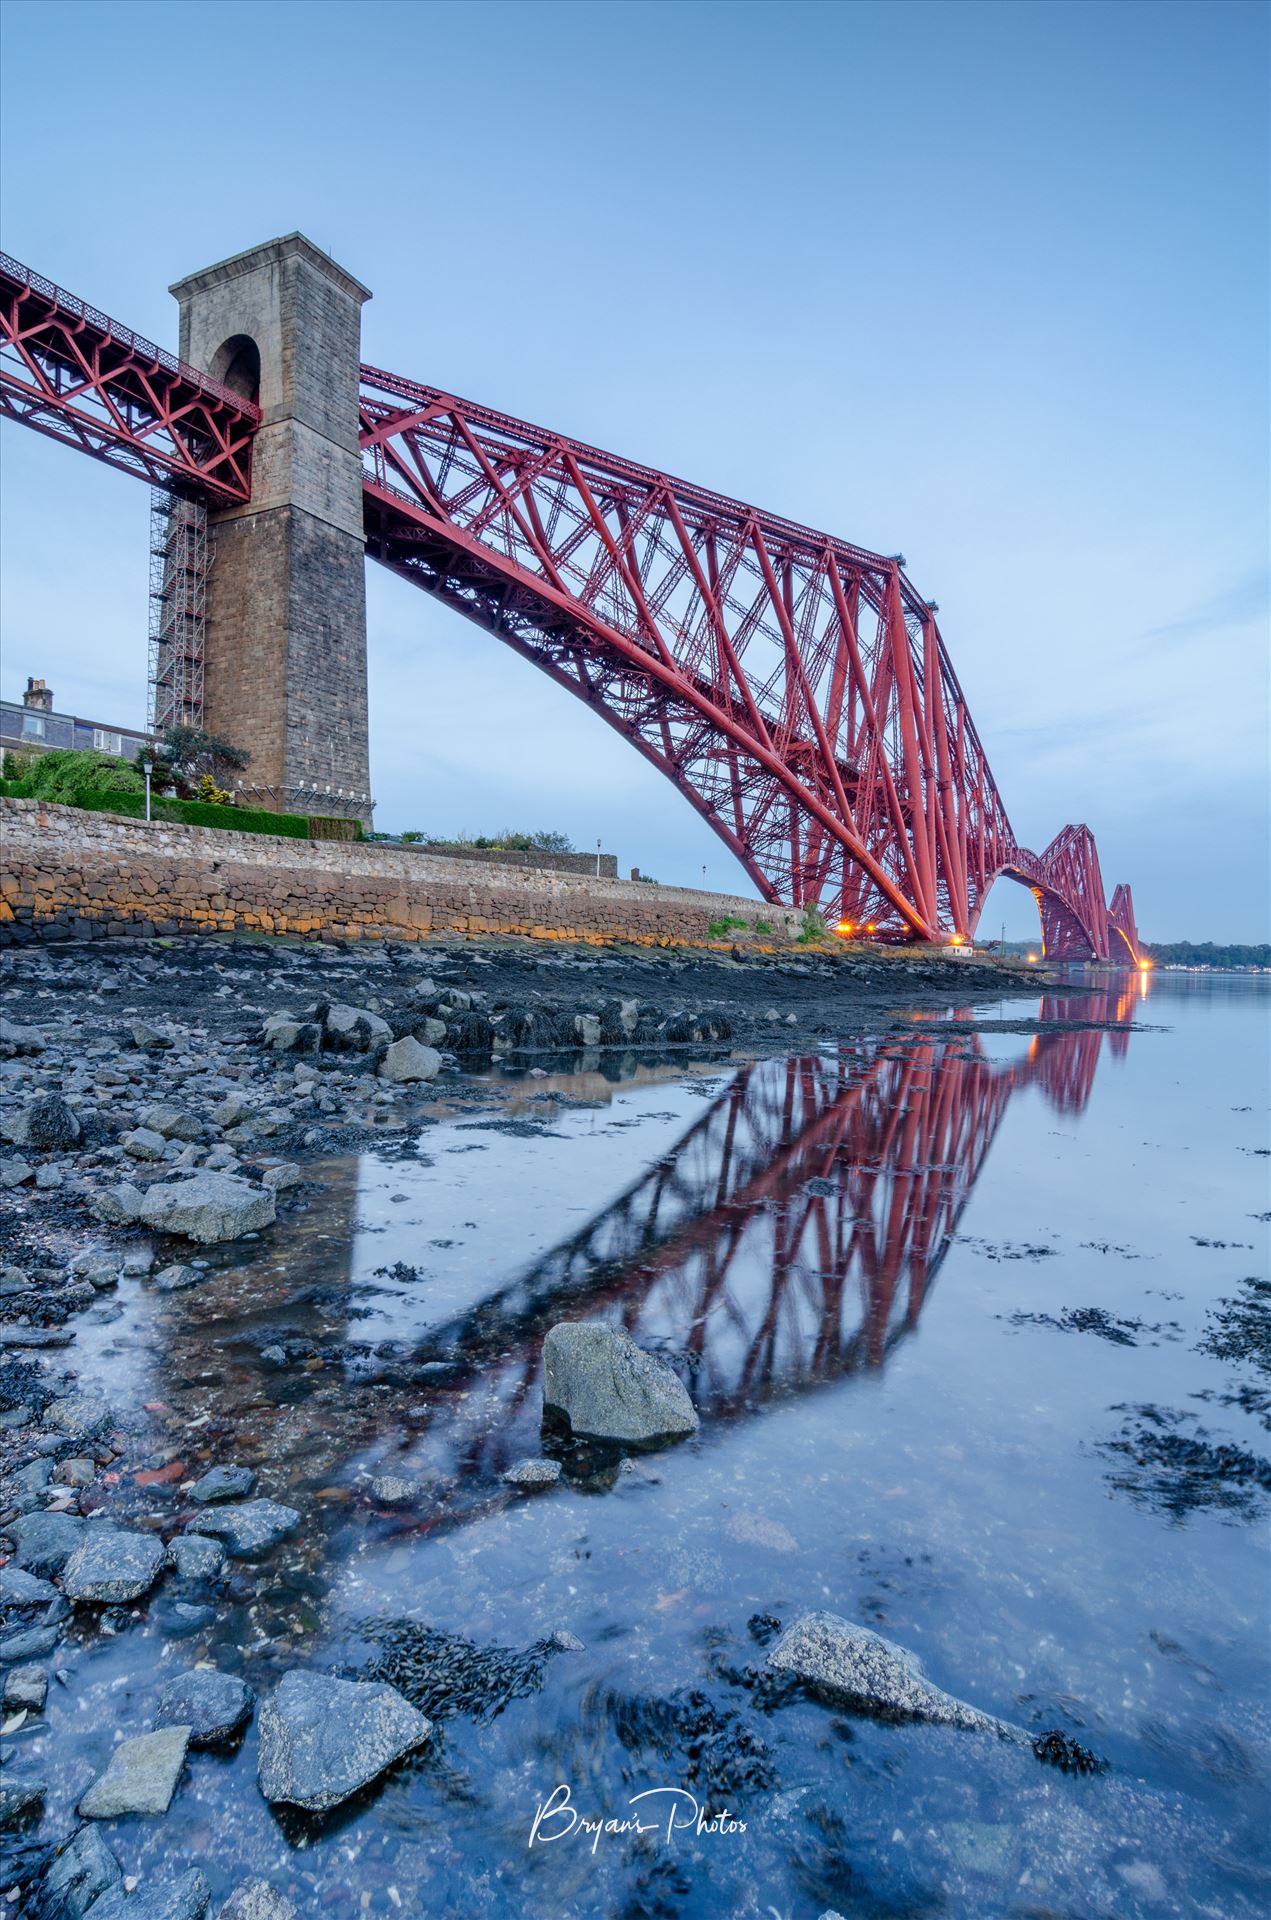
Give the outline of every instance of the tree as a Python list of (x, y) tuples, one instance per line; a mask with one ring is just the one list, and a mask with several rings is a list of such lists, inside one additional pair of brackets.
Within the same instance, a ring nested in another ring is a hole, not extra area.
[(221, 789), (229, 788), (233, 775), (247, 768), (251, 761), (250, 753), (219, 736), (198, 728), (176, 724), (166, 729), (159, 739), (157, 769), (166, 771), (166, 784), (173, 784), (183, 797), (189, 797), (205, 778)]

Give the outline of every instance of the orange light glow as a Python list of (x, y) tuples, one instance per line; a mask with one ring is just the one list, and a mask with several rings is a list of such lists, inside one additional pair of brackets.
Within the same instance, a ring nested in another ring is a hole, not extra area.
[(875, 923), (869, 923), (865, 929), (867, 933), (873, 934), (876, 930)]
[(1150, 970), (1153, 963), (1148, 959), (1145, 958), (1138, 961), (1138, 966), (1141, 972), (1146, 972)]
[(956, 947), (964, 944), (964, 936), (957, 934), (951, 935), (950, 944)]
[(1029, 964), (1037, 964), (1038, 960), (1038, 954), (1030, 952), (1027, 957)]
[(837, 931), (841, 934), (846, 935), (850, 935), (853, 930), (852, 923), (845, 921), (840, 921), (837, 927)]

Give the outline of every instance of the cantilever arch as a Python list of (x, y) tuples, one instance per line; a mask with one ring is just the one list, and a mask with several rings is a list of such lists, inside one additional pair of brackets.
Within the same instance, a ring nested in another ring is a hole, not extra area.
[(256, 401), (263, 413), (253, 450), (251, 501), (212, 514), (213, 556), (207, 590), (203, 724), (252, 754), (240, 791), (249, 803), (280, 810), (351, 815), (370, 823), (363, 511), (358, 429), (361, 306), (370, 292), (302, 235), (293, 232), (193, 274), (170, 287), (180, 306), (180, 356), (191, 366)]

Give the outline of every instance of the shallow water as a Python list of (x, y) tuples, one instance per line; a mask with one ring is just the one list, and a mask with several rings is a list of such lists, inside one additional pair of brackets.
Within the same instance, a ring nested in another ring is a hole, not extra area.
[[(1267, 1380), (1249, 1363), (1200, 1349), (1214, 1310), (1267, 1270), (1267, 981), (1162, 975), (1102, 981), (1046, 1011), (1122, 1023), (1122, 1031), (896, 1035), (785, 1059), (672, 1066), (634, 1078), (499, 1076), (356, 1160), (329, 1163), (310, 1203), (253, 1246), (221, 1251), (202, 1288), (166, 1298), (128, 1281), (67, 1356), (118, 1405), (148, 1406), (136, 1461), (174, 1477), (118, 1489), (126, 1511), (179, 1519), (182, 1475), (221, 1459), (256, 1465), (263, 1492), (301, 1508), (305, 1529), (260, 1568), (238, 1568), (211, 1627), (177, 1639), (163, 1592), (143, 1617), (79, 1628), (23, 1760), (53, 1782), (42, 1832), (56, 1836), (119, 1732), (143, 1731), (159, 1682), (202, 1657), (267, 1688), (291, 1665), (364, 1669), (385, 1620), (432, 1629), (393, 1668), (436, 1711), (439, 1674), (464, 1673), (467, 1710), (440, 1714), (432, 1746), (324, 1824), (272, 1814), (255, 1789), (255, 1731), (229, 1757), (195, 1753), (167, 1818), (106, 1829), (128, 1872), (198, 1861), (218, 1891), (260, 1871), (308, 1912), (595, 1916), (1048, 1915), (1256, 1914), (1271, 1902), (1268, 1813)], [(546, 1328), (566, 1316), (612, 1319), (679, 1366), (703, 1418), (697, 1439), (629, 1462), (548, 1436), (567, 1477), (547, 1492), (513, 1493), (499, 1474), (542, 1446), (540, 1348)], [(1016, 1746), (946, 1729), (881, 1724), (763, 1681), (766, 1634), (811, 1607), (864, 1622), (919, 1653), (940, 1686), (1034, 1732), (1062, 1727), (1108, 1762), (1101, 1774), (1064, 1776)], [(524, 1651), (564, 1628), (584, 1643), (489, 1673), (438, 1635)], [(647, 1822), (649, 1832), (595, 1835), (534, 1812), (564, 1786), (580, 1815)], [(366, 1488), (389, 1467), (429, 1483), (414, 1510), (377, 1510)]]

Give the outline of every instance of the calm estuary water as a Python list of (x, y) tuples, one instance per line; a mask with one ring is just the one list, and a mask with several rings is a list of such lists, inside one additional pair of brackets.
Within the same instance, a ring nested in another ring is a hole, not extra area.
[[(81, 1631), (32, 1753), (51, 1785), (46, 1830), (59, 1831), (120, 1729), (142, 1730), (162, 1678), (205, 1658), (266, 1689), (292, 1665), (387, 1673), (437, 1719), (433, 1745), (326, 1823), (278, 1819), (255, 1790), (255, 1730), (230, 1756), (196, 1753), (167, 1818), (114, 1829), (127, 1870), (197, 1862), (221, 1891), (258, 1871), (309, 1913), (531, 1916), (578, 1920), (779, 1915), (1253, 1916), (1271, 1908), (1268, 1844), (1268, 1187), (1267, 980), (1109, 976), (1046, 1009), (1115, 1030), (902, 1034), (783, 1059), (497, 1080), (357, 1160), (332, 1163), (306, 1212), (249, 1253), (226, 1249), (204, 1287), (165, 1299), (133, 1281), (81, 1331), (74, 1362), (113, 1399), (151, 1407), (136, 1513), (182, 1512), (181, 1468), (242, 1461), (306, 1516), (302, 1534), (216, 1596), (216, 1623), (180, 1638), (162, 1600), (118, 1633)], [(681, 1368), (703, 1419), (694, 1441), (629, 1461), (549, 1436), (566, 1476), (545, 1492), (514, 1492), (500, 1474), (540, 1451), (542, 1334), (565, 1317), (618, 1321)], [(1063, 1775), (1020, 1748), (960, 1731), (880, 1723), (773, 1684), (763, 1664), (774, 1625), (815, 1607), (843, 1614), (918, 1652), (940, 1686), (1032, 1731), (1061, 1727), (1107, 1762), (1099, 1774)], [(391, 1469), (429, 1487), (413, 1509), (378, 1508), (369, 1479)], [(649, 1824), (646, 1834), (569, 1830), (563, 1795), (578, 1816)], [(976, 1014), (1015, 1023), (1031, 1009), (1016, 1000)]]

